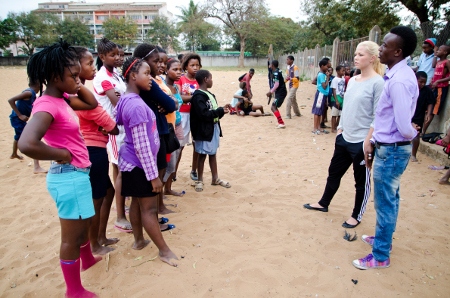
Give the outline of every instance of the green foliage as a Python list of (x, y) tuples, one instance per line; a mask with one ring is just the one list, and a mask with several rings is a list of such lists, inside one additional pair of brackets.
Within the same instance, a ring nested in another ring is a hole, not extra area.
[(57, 16), (50, 14), (41, 14), (33, 12), (22, 12), (20, 13), (9, 13), (8, 18), (14, 20), (17, 40), (23, 41), (24, 45), (20, 49), (27, 55), (31, 55), (36, 47), (43, 47), (51, 44), (58, 40), (58, 36), (56, 28), (59, 21)]
[(16, 25), (13, 19), (9, 18), (6, 18), (0, 22), (0, 48), (3, 49), (7, 47), (12, 43), (16, 42), (15, 30), (16, 32)]
[(190, 0), (188, 7), (178, 7), (181, 11), (181, 15), (176, 16), (181, 20), (178, 23), (178, 28), (183, 37), (186, 48), (191, 51), (199, 50), (203, 51), (220, 50), (221, 30), (219, 27), (207, 22), (204, 20), (205, 14), (192, 0)]
[(8, 50), (4, 50), (3, 53), (3, 57), (8, 57), (13, 56), (12, 51)]
[(367, 36), (372, 27), (376, 25), (380, 27), (383, 33), (400, 23), (400, 19), (396, 14), (398, 9), (397, 5), (393, 4), (388, 0), (349, 0), (345, 1), (333, 0), (304, 0), (303, 5), (308, 16), (308, 20), (300, 23), (301, 27), (297, 35), (300, 40), (300, 48), (313, 48), (317, 44), (322, 45), (327, 44), (331, 45), (334, 39), (338, 37), (342, 40), (347, 40)]
[(147, 33), (147, 37), (149, 42), (153, 44), (160, 45), (163, 49), (167, 50), (170, 48), (177, 50), (179, 49), (179, 43), (177, 37), (178, 31), (174, 24), (170, 22), (168, 18), (163, 16), (158, 16), (154, 18)]
[(57, 25), (57, 31), (60, 37), (67, 42), (72, 45), (84, 46), (90, 48), (94, 48), (94, 37), (89, 31), (89, 27), (83, 22), (79, 18), (72, 19), (67, 17)]
[(104, 37), (108, 39), (117, 44), (127, 47), (134, 44), (137, 33), (137, 24), (132, 20), (128, 18), (118, 18), (112, 17), (103, 22), (103, 31)]

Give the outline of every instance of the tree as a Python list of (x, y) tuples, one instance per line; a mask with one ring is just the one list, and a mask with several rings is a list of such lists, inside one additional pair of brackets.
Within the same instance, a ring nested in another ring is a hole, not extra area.
[(244, 54), (246, 46), (246, 41), (252, 33), (251, 30), (254, 24), (260, 24), (260, 19), (268, 16), (268, 12), (263, 1), (241, 0), (209, 0), (205, 6), (204, 9), (208, 18), (214, 18), (220, 20), (232, 34), (238, 37), (240, 45), (239, 67), (244, 67)]
[(317, 44), (332, 44), (333, 40), (338, 37), (342, 40), (347, 40), (368, 35), (369, 32), (374, 25), (378, 25), (383, 32), (400, 23), (400, 19), (396, 14), (397, 10), (397, 6), (392, 4), (389, 0), (350, 0), (346, 1), (332, 0), (304, 0), (302, 4), (308, 16), (308, 20), (300, 23), (302, 28), (298, 34), (301, 39), (301, 46), (312, 48)]
[(16, 41), (15, 30), (16, 32), (16, 26), (14, 20), (10, 18), (6, 18), (0, 22), (0, 49), (4, 49)]
[(445, 44), (448, 40), (450, 36), (450, 4), (448, 0), (396, 0), (401, 3), (405, 6), (405, 7), (416, 15), (420, 23), (421, 30), (424, 38), (437, 37), (437, 44), (440, 45)]
[(178, 23), (178, 30), (184, 35), (184, 39), (186, 46), (186, 48), (192, 51), (201, 50), (205, 51), (210, 50), (220, 50), (221, 30), (219, 27), (207, 22), (204, 20), (205, 14), (192, 0), (190, 0), (188, 7), (178, 7), (182, 14), (177, 16), (180, 20)]
[(124, 46), (128, 48), (129, 46), (134, 44), (137, 34), (137, 24), (133, 20), (126, 18), (118, 18), (112, 17), (103, 22), (103, 29), (104, 37), (108, 39), (117, 44)]
[(178, 35), (178, 31), (173, 23), (169, 21), (168, 17), (160, 16), (156, 16), (153, 20), (147, 33), (148, 40), (153, 44), (160, 45), (164, 49), (168, 51), (169, 47), (177, 51), (179, 47), (179, 43), (176, 37)]
[(20, 48), (26, 55), (32, 55), (36, 47), (41, 47), (50, 45), (58, 40), (58, 35), (56, 29), (58, 22), (58, 17), (52, 14), (43, 14), (32, 12), (25, 13), (24, 11), (20, 13), (9, 13), (8, 17), (14, 20), (15, 24), (17, 41), (18, 40), (22, 41), (25, 45)]
[(78, 18), (72, 19), (67, 17), (57, 25), (57, 31), (60, 37), (71, 45), (75, 45), (88, 47), (94, 47), (94, 37), (89, 31), (89, 27)]

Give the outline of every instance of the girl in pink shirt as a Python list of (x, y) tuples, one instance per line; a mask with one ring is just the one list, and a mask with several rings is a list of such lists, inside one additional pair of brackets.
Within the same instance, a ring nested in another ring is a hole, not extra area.
[[(64, 42), (54, 44), (31, 56), (27, 68), (27, 73), (31, 81), (40, 81), (40, 93), (45, 83), (46, 89), (43, 95), (35, 101), (32, 112), (33, 116), (24, 130), (18, 145), (21, 152), (34, 159), (54, 161), (48, 172), (47, 179), (47, 188), (56, 204), (60, 220), (61, 230), (60, 262), (67, 288), (66, 297), (98, 297), (93, 293), (85, 290), (81, 283), (80, 270), (86, 270), (102, 259), (93, 256), (88, 238), (89, 219), (95, 214), (89, 177), (89, 172), (91, 164), (88, 153), (79, 129), (78, 118), (73, 110), (86, 110), (95, 108), (97, 103), (93, 94), (82, 85), (79, 76), (81, 68), (74, 49)], [(64, 97), (64, 93), (79, 95)], [(42, 142), (43, 137), (46, 143)]]
[[(95, 214), (91, 222), (89, 230), (89, 236), (91, 248), (94, 254), (104, 255), (113, 250), (109, 245), (117, 243), (120, 239), (116, 238), (107, 239), (106, 234), (106, 229), (111, 207), (115, 192), (109, 176), (109, 166), (108, 155), (106, 147), (108, 142), (108, 134), (118, 135), (119, 131), (114, 120), (108, 114), (100, 104), (93, 110), (82, 110), (76, 111), (79, 118), (80, 129), (85, 141), (89, 154), (89, 159), (92, 164), (89, 175), (92, 189), (92, 196), (95, 210)], [(81, 66), (80, 78), (82, 85), (87, 80), (93, 80), (96, 71), (92, 54), (86, 48), (77, 46), (74, 47)]]

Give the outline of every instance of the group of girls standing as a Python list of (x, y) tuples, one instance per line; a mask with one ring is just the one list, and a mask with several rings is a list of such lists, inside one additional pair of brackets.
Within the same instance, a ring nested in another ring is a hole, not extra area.
[[(195, 73), (201, 66), (198, 55), (185, 57), (184, 62), (169, 58), (154, 46), (142, 43), (135, 50), (132, 57), (123, 62), (123, 51), (114, 43), (104, 38), (98, 42), (98, 72), (96, 73), (93, 56), (86, 48), (73, 47), (64, 42), (56, 43), (33, 55), (29, 60), (27, 71), (30, 81), (39, 82), (40, 97), (35, 101), (30, 122), (26, 127), (18, 144), (20, 151), (34, 159), (53, 160), (47, 177), (47, 188), (56, 204), (61, 227), (60, 263), (66, 284), (66, 297), (96, 297), (94, 293), (87, 291), (81, 284), (80, 272), (88, 269), (101, 260), (100, 256), (114, 250), (108, 246), (117, 243), (119, 238), (106, 239), (106, 228), (113, 199), (116, 194), (117, 212), (116, 227), (134, 234), (133, 249), (142, 249), (150, 242), (143, 237), (143, 227), (158, 248), (160, 259), (172, 266), (178, 266), (174, 261), (178, 259), (165, 242), (161, 231), (173, 229), (174, 225), (166, 224), (169, 220), (163, 217), (158, 220), (158, 214), (172, 213), (163, 203), (163, 194), (183, 195), (171, 189), (171, 182), (176, 179), (176, 173), (183, 146), (189, 142), (189, 116), (187, 112), (191, 95), (198, 87), (197, 83), (183, 82), (182, 71), (187, 70), (185, 79), (195, 78)], [(182, 148), (168, 154), (166, 148), (166, 140), (169, 133), (168, 122), (173, 125)], [(125, 215), (125, 197), (131, 197), (128, 222)], [(109, 176), (108, 150), (113, 167), (113, 184)], [(93, 80), (94, 92), (89, 91), (84, 85), (86, 80)], [(195, 66), (188, 70), (185, 65), (193, 62)], [(164, 72), (168, 73), (165, 79), (159, 76)], [(123, 64), (121, 74), (116, 70)]]

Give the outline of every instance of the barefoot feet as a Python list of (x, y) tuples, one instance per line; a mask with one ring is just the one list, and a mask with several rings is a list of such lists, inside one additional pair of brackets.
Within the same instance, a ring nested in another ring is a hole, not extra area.
[(411, 155), (410, 160), (412, 162), (418, 162), (418, 160), (415, 156)]
[(185, 193), (185, 191), (177, 192), (173, 190), (168, 190), (170, 191), (166, 191), (165, 190), (164, 195), (167, 195), (180, 196), (180, 197), (184, 195)]
[(118, 238), (106, 238), (106, 237), (103, 239), (99, 239), (98, 241), (100, 245), (106, 246), (113, 245), (120, 241), (120, 239)]
[(47, 173), (48, 171), (40, 167), (36, 167), (38, 168), (34, 168), (33, 173), (36, 174), (43, 173)]
[(169, 209), (168, 209), (164, 206), (165, 207), (161, 208), (160, 209), (158, 212), (158, 214), (164, 214), (162, 215), (173, 213), (175, 213), (175, 211), (173, 211)]
[(178, 257), (169, 249), (168, 251), (164, 252), (160, 251), (159, 253), (159, 257), (161, 260), (162, 261), (174, 267), (175, 267), (179, 266), (171, 260), (178, 260)]
[(116, 227), (122, 230), (127, 231), (132, 231), (132, 227), (130, 222), (125, 218), (121, 218), (123, 219), (117, 219), (114, 224), (115, 226)]
[(10, 159), (16, 159), (23, 160), (23, 156), (21, 156), (17, 154), (12, 154), (10, 157)]
[(143, 240), (138, 242), (134, 242), (133, 247), (132, 245), (132, 249), (139, 250), (140, 250), (146, 247), (146, 246), (152, 241), (148, 240), (143, 239)]

